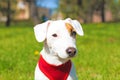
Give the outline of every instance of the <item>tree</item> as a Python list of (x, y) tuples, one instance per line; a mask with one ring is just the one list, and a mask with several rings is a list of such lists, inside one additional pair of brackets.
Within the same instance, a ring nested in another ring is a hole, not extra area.
[(105, 4), (105, 0), (102, 0), (101, 5), (101, 16), (102, 22), (105, 22), (105, 14), (104, 16), (105, 6), (104, 8)]
[[(14, 10), (11, 5), (11, 0), (1, 0), (0, 5), (0, 10), (3, 15), (7, 17), (6, 23), (5, 23), (7, 27), (10, 26), (11, 20), (11, 13), (15, 12), (14, 11)], [(17, 0), (12, 0), (12, 4), (14, 4), (16, 1)]]
[[(101, 18), (103, 22), (105, 21), (104, 17), (104, 13), (105, 7), (104, 8), (105, 3), (104, 0), (100, 1), (102, 0), (91, 0), (93, 1), (87, 0), (73, 0), (75, 1), (71, 0), (64, 0), (64, 3), (63, 0), (61, 0), (61, 11), (66, 14), (63, 14), (66, 16), (64, 17), (70, 16), (71, 18), (71, 16), (75, 18), (81, 18), (85, 21), (83, 22), (92, 22), (92, 18), (94, 11), (98, 10), (101, 11)], [(66, 10), (65, 8), (66, 5)]]
[(107, 9), (109, 9), (112, 13), (113, 14), (112, 17), (114, 21), (120, 21), (120, 0), (106, 0), (107, 5)]
[(77, 0), (72, 1), (74, 0), (60, 0), (60, 8), (59, 8), (62, 13), (63, 11), (64, 17), (69, 17), (70, 16), (72, 18), (76, 18), (76, 17), (79, 13), (78, 14), (79, 7), (75, 4), (77, 4)]
[(92, 20), (92, 16), (95, 9), (97, 7), (96, 4), (98, 0), (91, 0), (93, 1), (87, 0), (73, 0), (75, 1), (71, 0), (63, 0), (65, 1), (61, 0), (61, 5), (60, 9), (64, 14), (65, 17), (69, 17), (68, 16), (79, 19), (80, 18), (81, 18), (85, 21), (83, 22), (91, 22)]
[(7, 3), (7, 17), (6, 26), (10, 26), (11, 18), (10, 20), (11, 9), (11, 5), (10, 0), (8, 0)]
[(78, 5), (81, 6), (82, 6), (82, 0), (77, 0)]

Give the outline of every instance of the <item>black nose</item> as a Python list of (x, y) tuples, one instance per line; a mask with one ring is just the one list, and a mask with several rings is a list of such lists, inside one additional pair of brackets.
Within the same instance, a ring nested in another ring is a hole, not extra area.
[(71, 57), (75, 56), (76, 52), (76, 49), (74, 47), (70, 47), (66, 49), (67, 54)]

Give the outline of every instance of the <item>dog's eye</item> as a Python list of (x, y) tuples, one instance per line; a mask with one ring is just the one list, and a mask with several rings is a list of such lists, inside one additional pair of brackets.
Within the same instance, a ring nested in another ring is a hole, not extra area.
[(57, 34), (54, 34), (51, 36), (56, 37), (57, 37)]
[(72, 36), (76, 36), (76, 32), (74, 31), (72, 31), (71, 34)]

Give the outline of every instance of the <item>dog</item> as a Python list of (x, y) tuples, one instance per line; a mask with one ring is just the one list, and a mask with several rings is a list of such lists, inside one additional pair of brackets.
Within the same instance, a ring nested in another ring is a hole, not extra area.
[(39, 42), (44, 42), (44, 45), (42, 51), (40, 53), (40, 58), (37, 64), (35, 71), (35, 80), (77, 80), (77, 78), (74, 66), (72, 62), (71, 63), (71, 58), (75, 56), (77, 54), (76, 41), (76, 33), (81, 36), (83, 36), (84, 35), (83, 30), (81, 25), (77, 20), (73, 20), (69, 18), (68, 18), (64, 20), (58, 20), (54, 21), (50, 20), (45, 22), (41, 24), (39, 24), (34, 27), (34, 31), (36, 39)]

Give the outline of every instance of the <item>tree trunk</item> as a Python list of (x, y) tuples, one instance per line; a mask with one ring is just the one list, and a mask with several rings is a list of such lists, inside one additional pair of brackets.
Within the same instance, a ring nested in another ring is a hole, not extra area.
[(77, 0), (78, 5), (81, 6), (82, 6), (82, 0)]
[(105, 9), (105, 0), (102, 0), (101, 5), (101, 16), (102, 22), (105, 22), (105, 13), (104, 15), (105, 11), (104, 13)]
[(8, 0), (7, 3), (7, 18), (6, 25), (7, 27), (10, 26), (11, 19), (10, 18), (11, 11), (10, 6), (11, 8), (10, 1), (11, 0)]

